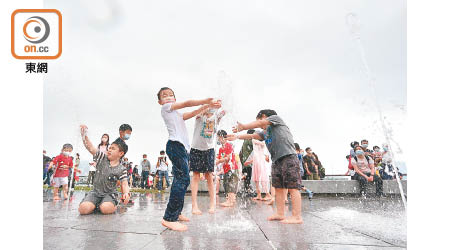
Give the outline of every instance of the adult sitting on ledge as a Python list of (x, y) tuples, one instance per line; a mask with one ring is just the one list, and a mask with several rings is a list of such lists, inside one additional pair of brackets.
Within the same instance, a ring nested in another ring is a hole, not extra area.
[(355, 171), (355, 179), (359, 181), (361, 194), (364, 197), (367, 193), (367, 186), (368, 182), (376, 182), (376, 194), (379, 198), (383, 193), (383, 181), (379, 176), (375, 174), (374, 162), (371, 157), (364, 154), (364, 149), (360, 146), (355, 146), (355, 150), (356, 156), (351, 159), (351, 163)]

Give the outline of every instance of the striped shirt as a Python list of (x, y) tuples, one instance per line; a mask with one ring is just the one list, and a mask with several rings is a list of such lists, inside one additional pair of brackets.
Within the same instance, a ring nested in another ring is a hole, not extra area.
[(96, 175), (94, 179), (93, 191), (98, 194), (103, 195), (101, 194), (106, 194), (117, 193), (117, 189), (116, 186), (117, 180), (123, 181), (127, 181), (127, 169), (120, 163), (118, 166), (112, 167), (106, 155), (102, 151), (97, 151), (93, 158), (97, 160), (97, 167), (96, 165), (97, 170)]

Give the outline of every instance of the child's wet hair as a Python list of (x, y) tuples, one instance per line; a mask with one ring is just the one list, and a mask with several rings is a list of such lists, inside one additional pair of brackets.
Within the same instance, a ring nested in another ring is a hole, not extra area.
[(277, 115), (276, 111), (269, 109), (263, 109), (265, 110), (260, 110), (258, 114), (257, 115), (256, 119), (261, 119), (263, 115), (266, 115), (264, 116), (269, 117), (273, 115)]
[(171, 88), (167, 87), (162, 87), (158, 92), (157, 94), (158, 100), (161, 100), (161, 92), (165, 90), (171, 90), (175, 98), (175, 94), (174, 92)]
[(126, 154), (128, 150), (128, 146), (127, 145), (124, 141), (119, 138), (117, 139), (110, 145), (114, 144), (118, 146), (119, 150), (119, 151), (124, 152), (124, 155), (122, 157)]
[(119, 127), (119, 131), (124, 131), (128, 130), (132, 131), (132, 127), (128, 124), (123, 124)]
[(227, 132), (224, 130), (220, 130), (217, 132), (217, 136), (222, 137), (223, 137), (227, 136)]
[(294, 143), (295, 149), (299, 151), (300, 151), (300, 147), (298, 143)]
[(69, 148), (73, 150), (73, 146), (71, 144), (67, 143), (65, 144), (64, 144), (62, 149), (64, 150), (65, 149), (69, 149)]
[(254, 134), (255, 132), (255, 130), (253, 129), (249, 129), (248, 131), (247, 129), (247, 134)]

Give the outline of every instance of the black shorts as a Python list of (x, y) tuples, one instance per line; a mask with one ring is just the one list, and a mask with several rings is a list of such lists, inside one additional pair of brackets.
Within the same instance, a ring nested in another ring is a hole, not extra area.
[(274, 188), (295, 189), (301, 189), (302, 183), (300, 173), (300, 162), (296, 154), (292, 154), (283, 157), (272, 164), (272, 185)]
[(190, 171), (202, 173), (210, 172), (214, 172), (215, 154), (214, 149), (209, 149), (205, 151), (199, 150), (192, 148), (191, 147), (189, 159), (189, 163)]
[(97, 208), (99, 208), (100, 205), (105, 202), (110, 202), (114, 204), (114, 206), (117, 206), (119, 202), (118, 199), (118, 193), (104, 194), (101, 195), (97, 193), (90, 191), (92, 192), (87, 193), (84, 198), (81, 202), (89, 202), (93, 203), (96, 207)]

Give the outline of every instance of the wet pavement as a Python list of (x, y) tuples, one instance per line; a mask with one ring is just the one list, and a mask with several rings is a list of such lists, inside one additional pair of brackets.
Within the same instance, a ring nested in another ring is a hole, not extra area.
[[(311, 202), (304, 196), (302, 202), (303, 225), (289, 225), (265, 220), (268, 216), (274, 213), (276, 207), (242, 198), (238, 198), (238, 206), (234, 208), (217, 208), (215, 215), (207, 213), (209, 198), (203, 195), (199, 197), (199, 205), (203, 215), (191, 215), (191, 197), (186, 195), (183, 213), (192, 220), (186, 224), (190, 228), (185, 232), (176, 232), (168, 230), (160, 224), (169, 197), (169, 193), (133, 194), (132, 199), (135, 204), (120, 205), (115, 214), (103, 215), (99, 213), (83, 216), (78, 215), (77, 208), (86, 192), (76, 190), (71, 201), (61, 201), (53, 202), (51, 191), (43, 190), (43, 217), (44, 249), (216, 249), (374, 249), (406, 249), (406, 214), (402, 206), (400, 198), (360, 199), (356, 197), (315, 197)], [(220, 196), (220, 202), (225, 199)]]

